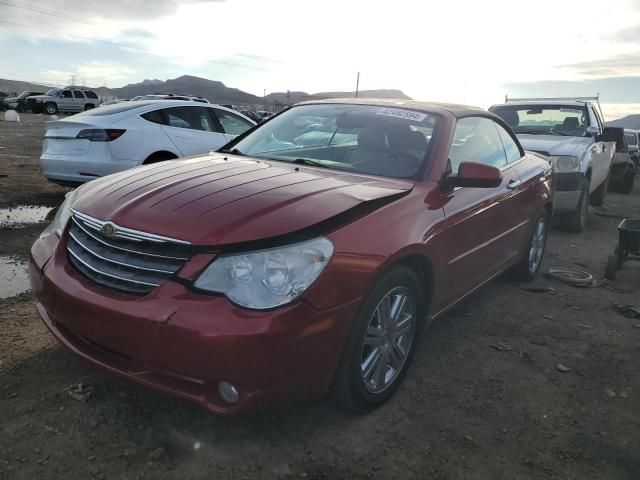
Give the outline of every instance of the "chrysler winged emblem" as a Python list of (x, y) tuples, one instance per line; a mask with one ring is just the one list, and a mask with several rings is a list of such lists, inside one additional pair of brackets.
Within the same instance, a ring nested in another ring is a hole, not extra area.
[(106, 237), (110, 237), (114, 236), (115, 232), (115, 228), (113, 224), (109, 223), (105, 223), (101, 229), (101, 233)]

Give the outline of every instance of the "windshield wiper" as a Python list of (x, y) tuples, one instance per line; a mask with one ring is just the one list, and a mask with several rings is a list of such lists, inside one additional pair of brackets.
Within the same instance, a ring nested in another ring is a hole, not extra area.
[(234, 148), (230, 150), (226, 149), (224, 149), (218, 150), (223, 153), (228, 153), (234, 155), (242, 156), (246, 156), (246, 154), (245, 154), (238, 149), (236, 148)]
[(315, 166), (325, 168), (329, 168), (324, 164), (314, 160), (303, 158), (296, 158), (296, 159), (291, 162), (291, 163), (300, 164), (311, 166)]
[(536, 134), (547, 135), (551, 133), (547, 131), (536, 130), (530, 129), (532, 130), (518, 130), (514, 133), (519, 134)]

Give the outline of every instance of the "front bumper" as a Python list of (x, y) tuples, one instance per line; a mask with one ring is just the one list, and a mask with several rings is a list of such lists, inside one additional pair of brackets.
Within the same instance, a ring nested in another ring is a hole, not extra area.
[[(319, 396), (326, 391), (332, 380), (351, 321), (355, 316), (359, 301), (355, 301), (326, 311), (318, 311), (303, 301), (273, 311), (255, 312), (234, 306), (223, 297), (195, 294), (179, 283), (168, 281), (143, 297), (129, 295), (97, 285), (80, 273), (68, 262), (64, 245), (53, 233), (45, 233), (32, 247), (30, 262), (32, 288), (38, 300), (37, 309), (47, 327), (62, 344), (75, 353), (101, 367), (137, 383), (191, 401), (217, 413), (231, 413), (265, 405), (282, 398), (295, 398)], [(233, 384), (239, 391), (239, 401), (232, 405), (225, 403), (217, 393), (220, 380)]]
[(574, 211), (578, 208), (578, 204), (581, 196), (584, 175), (578, 171), (574, 173), (555, 173), (555, 190), (553, 204), (554, 211), (558, 213)]

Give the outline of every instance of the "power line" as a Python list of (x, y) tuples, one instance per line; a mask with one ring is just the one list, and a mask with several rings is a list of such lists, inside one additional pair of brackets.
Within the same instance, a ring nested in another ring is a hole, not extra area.
[[(57, 36), (77, 38), (91, 42), (101, 43), (119, 48), (126, 48), (145, 52), (156, 56), (160, 56), (149, 49), (132, 45), (104, 40), (96, 39), (79, 35), (61, 32), (37, 26), (21, 24), (4, 20), (0, 20), (0, 23), (6, 24), (22, 28), (43, 31)], [(217, 60), (205, 59), (205, 62), (241, 68), (264, 71), (271, 71), (273, 70), (254, 66), (245, 65)], [(175, 56), (171, 58), (181, 59), (186, 61), (190, 60), (186, 57)], [(4, 0), (0, 0), (0, 3), (5, 3)]]

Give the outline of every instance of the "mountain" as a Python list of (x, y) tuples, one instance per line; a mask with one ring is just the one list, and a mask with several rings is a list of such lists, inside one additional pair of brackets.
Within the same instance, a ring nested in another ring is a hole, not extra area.
[(301, 98), (310, 96), (307, 92), (299, 91), (292, 91), (288, 92), (276, 92), (266, 95), (265, 99), (267, 103), (274, 104), (294, 104), (299, 102)]
[(38, 91), (45, 92), (52, 87), (33, 83), (29, 82), (19, 81), (4, 79), (0, 79), (0, 91), (3, 91), (7, 93), (15, 93), (19, 94), (25, 91)]
[[(383, 89), (379, 90), (362, 90), (358, 92), (358, 97), (365, 98), (390, 99), (411, 100), (411, 98), (399, 90), (393, 89)], [(355, 91), (349, 92), (344, 92), (339, 91), (335, 92), (323, 92), (314, 94), (309, 96), (309, 100), (317, 99), (340, 98), (351, 98), (355, 97)]]
[(140, 95), (159, 93), (170, 93), (186, 95), (195, 95), (204, 97), (215, 103), (248, 104), (262, 104), (262, 98), (242, 91), (238, 89), (227, 87), (221, 82), (188, 75), (184, 75), (177, 78), (164, 81), (154, 80), (148, 80), (135, 84), (130, 84), (120, 88), (110, 88), (107, 95), (122, 98), (129, 98)]
[[(348, 98), (355, 97), (355, 92), (323, 92), (312, 94), (302, 91), (278, 92), (271, 93), (264, 98), (233, 88), (228, 87), (221, 82), (188, 75), (184, 75), (177, 78), (163, 81), (156, 79), (146, 79), (141, 82), (127, 85), (119, 88), (98, 87), (93, 89), (102, 99), (121, 98), (130, 98), (136, 96), (157, 93), (168, 93), (203, 96), (214, 103), (226, 103), (240, 105), (262, 105), (266, 102), (267, 106), (275, 106), (276, 108), (297, 103), (301, 101), (335, 98)], [(26, 90), (45, 91), (52, 87), (25, 82), (0, 79), (0, 90), (19, 93)], [(411, 99), (400, 90), (363, 90), (359, 92), (359, 97), (390, 99)]]
[[(351, 98), (355, 97), (355, 91), (349, 92), (338, 91), (334, 92), (323, 92), (312, 94), (302, 91), (291, 91), (289, 92), (275, 92), (270, 94), (265, 97), (266, 101), (271, 104), (280, 104), (284, 105), (293, 104), (303, 101), (308, 101), (335, 98)], [(358, 96), (362, 98), (395, 99), (411, 100), (411, 98), (399, 90), (389, 89), (384, 90), (365, 90), (359, 91)]]
[(629, 115), (624, 117), (620, 119), (609, 122), (607, 122), (607, 126), (627, 128), (628, 129), (640, 130), (640, 114)]

